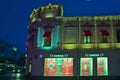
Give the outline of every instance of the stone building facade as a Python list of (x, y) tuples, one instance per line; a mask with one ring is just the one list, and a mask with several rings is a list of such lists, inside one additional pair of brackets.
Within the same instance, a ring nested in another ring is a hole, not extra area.
[(63, 14), (63, 9), (61, 5), (53, 5), (49, 4), (49, 5), (41, 7), (34, 9), (30, 16), (30, 22), (28, 28), (28, 39), (26, 42), (27, 50), (26, 71), (26, 75), (37, 76), (113, 76), (120, 75), (119, 70), (118, 70), (120, 66), (120, 17), (119, 15), (105, 16), (84, 16), (68, 17), (64, 17)]

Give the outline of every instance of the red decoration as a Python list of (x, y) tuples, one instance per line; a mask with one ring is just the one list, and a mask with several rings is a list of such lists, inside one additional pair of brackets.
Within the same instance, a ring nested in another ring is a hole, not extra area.
[(101, 30), (102, 36), (109, 36), (109, 34), (107, 30)]
[(84, 36), (92, 36), (92, 34), (90, 30), (84, 30)]

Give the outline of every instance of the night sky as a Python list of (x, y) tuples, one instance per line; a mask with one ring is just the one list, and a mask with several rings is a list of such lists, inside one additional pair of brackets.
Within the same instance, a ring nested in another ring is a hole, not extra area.
[(1, 0), (0, 3), (0, 39), (4, 40), (9, 43), (15, 46), (21, 50), (22, 52), (26, 52), (25, 49), (25, 42), (27, 39), (27, 26), (29, 23), (29, 16), (35, 7), (36, 8), (37, 8), (41, 6), (45, 6), (49, 4), (49, 3), (54, 4), (62, 4), (64, 11), (64, 16), (86, 16), (103, 15), (119, 15), (120, 13), (120, 0)]

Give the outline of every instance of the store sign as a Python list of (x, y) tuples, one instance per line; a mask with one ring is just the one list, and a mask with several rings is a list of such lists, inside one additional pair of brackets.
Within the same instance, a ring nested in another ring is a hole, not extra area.
[(55, 57), (59, 58), (68, 57), (68, 54), (50, 54), (50, 57)]
[(96, 54), (92, 54), (86, 53), (85, 56), (88, 57), (97, 57), (104, 56), (104, 54), (102, 53)]

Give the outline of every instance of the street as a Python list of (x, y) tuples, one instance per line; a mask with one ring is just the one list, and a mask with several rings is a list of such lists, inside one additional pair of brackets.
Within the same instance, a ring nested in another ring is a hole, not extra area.
[(108, 76), (104, 77), (106, 76), (97, 77), (99, 76), (89, 77), (90, 76), (82, 77), (74, 77), (76, 76), (72, 77), (25, 77), (25, 73), (0, 73), (0, 80), (120, 80), (120, 77), (118, 76), (112, 76), (106, 77)]
[(0, 73), (0, 80), (27, 80), (24, 73)]

